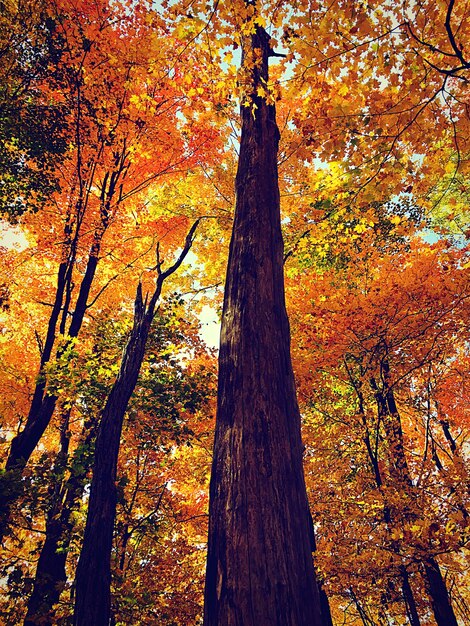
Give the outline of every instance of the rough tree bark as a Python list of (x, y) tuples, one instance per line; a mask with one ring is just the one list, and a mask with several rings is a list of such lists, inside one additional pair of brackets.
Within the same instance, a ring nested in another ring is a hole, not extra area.
[(157, 249), (157, 267), (158, 274), (155, 290), (149, 302), (143, 300), (141, 285), (139, 284), (135, 301), (134, 324), (124, 351), (119, 372), (102, 412), (95, 447), (93, 471), (87, 518), (82, 548), (77, 568), (75, 586), (75, 605), (73, 626), (109, 626), (111, 615), (111, 554), (117, 497), (116, 488), (117, 465), (123, 421), (127, 406), (136, 384), (144, 355), (150, 328), (165, 279), (177, 270), (190, 250), (195, 232), (200, 220), (193, 224), (188, 234), (184, 247), (176, 262), (166, 270), (162, 272)]
[(266, 86), (268, 79), (268, 57), (272, 54), (267, 33), (258, 26), (255, 32), (243, 40), (243, 71), (252, 76), (248, 106), (242, 106), (242, 133), (236, 185), (237, 199), (226, 281), (219, 362), (218, 407), (210, 492), (209, 540), (205, 594), (204, 625), (212, 626), (319, 626), (328, 622), (321, 617), (319, 594), (314, 571), (310, 544), (311, 525), (302, 465), (300, 422), (290, 355), (290, 335), (284, 295), (283, 258), (277, 164), (279, 134), (275, 117), (275, 108), (257, 95), (257, 88)]

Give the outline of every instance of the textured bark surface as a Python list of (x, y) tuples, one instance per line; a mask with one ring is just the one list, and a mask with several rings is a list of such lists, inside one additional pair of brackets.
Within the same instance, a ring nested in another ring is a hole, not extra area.
[(74, 626), (109, 626), (111, 603), (111, 568), (110, 564), (113, 533), (117, 499), (116, 484), (117, 465), (123, 421), (129, 400), (137, 382), (153, 315), (148, 315), (139, 288), (136, 303), (133, 329), (125, 348), (119, 373), (102, 412), (95, 448), (93, 473), (83, 545), (77, 568), (76, 579)]
[(95, 447), (93, 472), (83, 544), (76, 572), (75, 591), (74, 626), (109, 626), (111, 619), (111, 555), (117, 498), (116, 483), (117, 466), (123, 422), (129, 401), (135, 387), (143, 360), (151, 325), (164, 281), (178, 269), (190, 250), (200, 220), (196, 220), (189, 231), (183, 248), (176, 262), (166, 270), (162, 272), (159, 254), (159, 248), (157, 244), (157, 268), (158, 276), (154, 293), (147, 304), (147, 297), (143, 301), (141, 284), (138, 287), (135, 302), (133, 327), (124, 351), (119, 372), (102, 412)]
[[(210, 493), (209, 543), (206, 580), (204, 626), (315, 626), (329, 622), (320, 618), (320, 603), (311, 554), (309, 512), (303, 473), (300, 422), (290, 355), (290, 334), (284, 299), (283, 258), (277, 170), (278, 131), (274, 108), (254, 94), (251, 102), (258, 108), (242, 107), (242, 135), (236, 185), (237, 199), (226, 281), (219, 362), (218, 408)], [(244, 66), (257, 55), (261, 62), (253, 71), (253, 92), (268, 79), (269, 38), (262, 28), (244, 42)]]

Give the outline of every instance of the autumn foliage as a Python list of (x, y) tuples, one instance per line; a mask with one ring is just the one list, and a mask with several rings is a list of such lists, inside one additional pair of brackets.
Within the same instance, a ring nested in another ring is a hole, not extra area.
[[(145, 2), (94, 0), (6, 0), (0, 3), (0, 430), (0, 613), (5, 626), (73, 623), (77, 566), (83, 546), (92, 481), (96, 475), (108, 400), (123, 375), (134, 332), (142, 340), (139, 311), (149, 313), (134, 385), (119, 425), (110, 554), (112, 624), (194, 626), (202, 623), (208, 525), (208, 496), (217, 390), (217, 339), (206, 332), (220, 313), (235, 199), (234, 187), (240, 139), (239, 105), (248, 119), (257, 120), (257, 100), (275, 108), (280, 134), (278, 160), (286, 294), (293, 365), (302, 424), (304, 470), (315, 535), (314, 567), (329, 602), (333, 624), (443, 626), (470, 623), (468, 552), (470, 537), (469, 445), (470, 358), (469, 153), (470, 9), (463, 0), (354, 2), (307, 0), (292, 2)], [(250, 75), (262, 63), (256, 50), (240, 70), (242, 41), (260, 31), (271, 34), (270, 79), (250, 94)]]

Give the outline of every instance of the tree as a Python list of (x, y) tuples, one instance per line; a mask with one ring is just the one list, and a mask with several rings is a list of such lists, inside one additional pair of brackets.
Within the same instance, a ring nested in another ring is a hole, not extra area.
[(196, 221), (190, 229), (183, 248), (175, 263), (163, 271), (157, 246), (157, 276), (155, 290), (143, 298), (141, 282), (138, 286), (135, 302), (133, 327), (125, 347), (119, 372), (101, 414), (94, 453), (93, 476), (91, 485), (86, 527), (76, 575), (76, 596), (74, 616), (74, 626), (85, 626), (92, 623), (98, 626), (108, 626), (111, 613), (111, 553), (117, 500), (116, 487), (117, 466), (123, 421), (130, 398), (134, 390), (143, 360), (151, 325), (154, 318), (164, 281), (178, 269), (190, 250), (199, 221)]
[(66, 79), (59, 62), (63, 49), (63, 41), (57, 31), (57, 24), (50, 14), (47, 4), (41, 0), (32, 0), (25, 2), (3, 2), (0, 21), (0, 131), (2, 138), (0, 149), (0, 215), (14, 223), (26, 210), (38, 210), (59, 187), (57, 166), (64, 157), (70, 137), (67, 115), (67, 103), (59, 101), (53, 103), (48, 97), (51, 87), (62, 88)]
[[(195, 459), (184, 461), (204, 421), (201, 417), (207, 410), (205, 406), (213, 384), (209, 356), (200, 340), (191, 317), (187, 320), (187, 309), (178, 298), (167, 298), (165, 304), (159, 307), (149, 335), (147, 353), (135, 392), (128, 408), (121, 448), (116, 483), (118, 510), (112, 565), (114, 583), (113, 614), (118, 621), (137, 623), (136, 608), (142, 621), (147, 613), (156, 616), (169, 612), (180, 617), (182, 625), (190, 623), (198, 609), (199, 591), (194, 581), (202, 564), (181, 571), (181, 576), (190, 575), (188, 586), (194, 588), (194, 599), (181, 592), (165, 611), (162, 596), (152, 583), (156, 570), (165, 588), (172, 587), (167, 570), (177, 575), (177, 568), (173, 561), (175, 550), (189, 561), (193, 552), (191, 521), (188, 530), (181, 528), (186, 518), (204, 519), (203, 510), (186, 507), (177, 516), (172, 509), (179, 506), (175, 488), (169, 490), (166, 484), (176, 480), (180, 491), (186, 480), (173, 469), (175, 451), (180, 448), (186, 474), (194, 475)], [(62, 446), (54, 463), (47, 489), (45, 536), (40, 552), (24, 625), (51, 624), (69, 617), (68, 586), (76, 563), (75, 554), (80, 540), (83, 503), (93, 460), (93, 451), (99, 415), (115, 376), (115, 366), (124, 347), (128, 328), (128, 311), (100, 322), (95, 345), (83, 355), (75, 354), (73, 367), (87, 373), (86, 379), (65, 381), (60, 375), (60, 384), (70, 387), (65, 394), (75, 400), (70, 427), (77, 421), (78, 405), (84, 414), (83, 432), (79, 434), (77, 443), (66, 441), (70, 451), (65, 450), (66, 437), (61, 437)], [(176, 523), (182, 536), (176, 547), (171, 540)], [(142, 559), (148, 560), (151, 553), (152, 557), (143, 575), (139, 565)], [(192, 351), (191, 364), (181, 358), (186, 351)]]
[[(460, 382), (461, 355), (467, 340), (468, 290), (467, 250), (453, 250), (441, 243), (431, 247), (416, 239), (384, 252), (356, 244), (357, 255), (367, 254), (355, 268), (338, 255), (336, 266), (320, 269), (315, 281), (294, 285), (311, 305), (295, 307), (296, 362), (307, 425), (307, 445), (315, 487), (322, 504), (314, 510), (319, 527), (320, 565), (334, 595), (354, 593), (355, 602), (369, 615), (386, 610), (390, 615), (403, 613), (403, 601), (412, 624), (425, 623), (432, 606), (436, 624), (456, 624), (457, 604), (453, 602), (451, 590), (458, 587), (455, 564), (465, 552), (468, 540), (467, 494), (460, 486), (467, 482), (465, 464), (445, 454), (445, 469), (440, 457), (445, 453), (445, 435), (440, 433), (437, 388), (444, 389), (455, 375)], [(466, 422), (451, 391), (440, 410), (463, 435)], [(318, 483), (318, 463), (327, 468), (325, 489)]]
[(237, 198), (225, 289), (219, 364), (218, 406), (210, 491), (209, 536), (205, 597), (204, 624), (208, 626), (251, 625), (321, 625), (322, 621), (319, 596), (312, 561), (312, 529), (303, 476), (300, 420), (289, 353), (290, 340), (283, 285), (283, 250), (280, 221), (277, 155), (279, 137), (273, 105), (260, 95), (268, 84), (268, 59), (273, 53), (266, 33), (253, 17), (242, 37), (243, 58), (242, 67), (248, 86), (242, 106), (242, 132), (236, 184)]
[[(76, 565), (85, 535), (77, 576), (77, 619), (136, 625), (190, 626), (201, 621), (212, 426), (209, 415), (189, 416), (194, 391), (185, 382), (202, 357), (215, 369), (215, 357), (196, 351), (196, 325), (172, 318), (166, 329), (184, 334), (173, 344), (147, 330), (148, 304), (138, 297), (133, 327), (136, 285), (151, 293), (169, 258), (177, 258), (189, 224), (204, 214), (188, 260), (194, 263), (172, 277), (172, 288), (185, 299), (181, 315), (193, 319), (203, 304), (219, 309), (228, 225), (232, 227), (233, 177), (238, 159), (236, 211), (225, 299), (205, 603), (205, 623), (295, 623), (428, 626), (469, 621), (468, 570), (469, 513), (468, 482), (468, 161), (468, 6), (461, 0), (357, 3), (317, 0), (260, 0), (143, 2), (4, 0), (0, 22), (0, 206), (14, 222), (23, 241), (0, 250), (0, 389), (1, 449), (9, 463), (0, 477), (2, 549), (0, 611), (6, 626), (50, 624), (71, 621)], [(284, 263), (300, 414), (295, 398), (283, 288)], [(167, 368), (150, 351), (135, 384), (147, 335), (162, 348)], [(305, 486), (311, 503), (315, 536), (309, 514)]]
[[(46, 371), (50, 361), (61, 356), (80, 334), (87, 314), (101, 292), (92, 295), (99, 263), (104, 255), (103, 244), (114, 245), (122, 233), (120, 227), (135, 228), (134, 202), (144, 202), (149, 185), (157, 178), (196, 161), (203, 145), (207, 150), (217, 134), (203, 122), (194, 130), (189, 140), (183, 123), (175, 124), (176, 112), (182, 110), (185, 100), (178, 86), (167, 78), (169, 60), (161, 50), (162, 57), (156, 57), (151, 49), (155, 32), (162, 27), (155, 13), (143, 6), (132, 16), (127, 15), (121, 5), (109, 6), (107, 2), (98, 3), (91, 9), (72, 5), (66, 1), (59, 7), (50, 7), (52, 19), (56, 19), (65, 51), (58, 62), (67, 79), (65, 88), (57, 89), (53, 82), (48, 97), (67, 102), (68, 125), (74, 129), (74, 140), (60, 170), (64, 188), (49, 198), (41, 219), (50, 219), (50, 229), (45, 229), (36, 222), (34, 233), (43, 246), (50, 246), (50, 254), (57, 262), (56, 279), (50, 309), (45, 328), (38, 331), (40, 354), (37, 376), (26, 418), (21, 420), (9, 447), (2, 481), (4, 488), (0, 503), (0, 538), (7, 534), (12, 504), (21, 494), (21, 475), (51, 420), (58, 402), (58, 395), (49, 392)], [(137, 251), (134, 261), (128, 258), (123, 268), (134, 265), (143, 254)], [(85, 11), (88, 20), (81, 25), (81, 11)], [(191, 113), (187, 111), (187, 125), (192, 126)], [(136, 239), (135, 232), (128, 235), (131, 240)], [(125, 247), (126, 239), (118, 242)], [(111, 237), (114, 226), (114, 242)]]

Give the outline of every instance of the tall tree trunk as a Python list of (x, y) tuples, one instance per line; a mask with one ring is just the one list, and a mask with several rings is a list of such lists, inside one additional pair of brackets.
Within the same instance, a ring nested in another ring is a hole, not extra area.
[(71, 302), (73, 273), (83, 220), (87, 205), (87, 199), (83, 198), (82, 188), (75, 209), (75, 216), (68, 213), (64, 229), (64, 250), (63, 257), (59, 266), (56, 292), (41, 359), (39, 372), (29, 412), (23, 429), (12, 440), (5, 468), (6, 474), (1, 481), (5, 484), (10, 478), (13, 488), (1, 489), (0, 498), (0, 543), (8, 529), (11, 508), (14, 502), (21, 494), (21, 488), (17, 487), (24, 469), (50, 422), (59, 397), (47, 393), (44, 366), (49, 362), (56, 340), (59, 317), (62, 316), (59, 328), (59, 332), (73, 338), (78, 337), (88, 305), (88, 299), (96, 272), (103, 238), (108, 228), (111, 214), (111, 203), (116, 192), (119, 179), (126, 171), (125, 150), (116, 163), (113, 171), (105, 175), (101, 190), (99, 223), (96, 227), (89, 253), (85, 273), (81, 281), (78, 295), (68, 331), (66, 332), (67, 319)]
[(125, 349), (119, 373), (111, 391), (102, 413), (95, 449), (93, 473), (84, 539), (76, 574), (76, 595), (74, 619), (74, 626), (108, 626), (110, 617), (111, 603), (110, 589), (111, 577), (110, 564), (113, 532), (117, 498), (115, 481), (122, 425), (128, 402), (135, 387), (143, 358), (151, 320), (147, 316), (146, 307), (142, 301), (141, 287), (139, 286), (136, 302), (133, 328)]
[[(29, 414), (24, 428), (12, 441), (11, 447), (6, 466), (6, 471), (25, 466), (49, 423), (55, 408), (57, 397), (53, 395), (45, 395), (45, 381), (41, 378), (36, 388)], [(72, 339), (78, 336), (86, 310), (86, 305), (96, 271), (101, 242), (106, 228), (101, 228), (95, 236), (95, 241), (90, 251), (85, 274), (81, 282), (77, 302), (72, 318), (68, 334)], [(50, 325), (54, 316), (56, 323), (62, 300), (61, 298), (54, 307), (59, 309), (52, 311)], [(49, 346), (47, 362), (55, 339), (55, 335), (45, 344)], [(44, 353), (40, 366), (44, 366)], [(60, 276), (61, 266), (59, 273), (59, 285), (60, 283)], [(48, 330), (48, 340), (50, 332)]]
[[(364, 441), (377, 488), (384, 500), (383, 507), (383, 515), (384, 521), (388, 528), (391, 523), (391, 511), (384, 496), (383, 481), (378, 460), (377, 450), (372, 444), (370, 437), (370, 432), (364, 407), (364, 399), (361, 387), (361, 383), (355, 380), (346, 362), (344, 363), (351, 383), (355, 390), (359, 403), (358, 411), (364, 428)], [(411, 626), (420, 626), (420, 621), (413, 592), (409, 582), (409, 576), (406, 568), (403, 563), (399, 569), (399, 574), (403, 597), (409, 621)], [(398, 556), (400, 555), (400, 546), (398, 541), (392, 540), (391, 547), (394, 553)], [(383, 417), (379, 409), (379, 416), (378, 424)]]
[(34, 582), (33, 591), (29, 599), (27, 613), (23, 626), (52, 626), (54, 622), (52, 614), (53, 607), (58, 602), (67, 580), (65, 565), (67, 556), (67, 549), (70, 542), (70, 535), (64, 545), (61, 544), (59, 549), (59, 543), (64, 536), (64, 522), (61, 515), (66, 509), (62, 509), (57, 512), (53, 511), (46, 524), (46, 537), (41, 550)]
[[(44, 397), (46, 382), (43, 374), (45, 365), (49, 362), (52, 352), (56, 336), (56, 331), (66, 287), (66, 277), (69, 265), (65, 254), (58, 268), (56, 291), (41, 356), (39, 371), (33, 394), (29, 411), (24, 428), (12, 440), (5, 466), (5, 472), (1, 479), (0, 500), (0, 544), (8, 530), (11, 509), (12, 505), (22, 492), (21, 476), (25, 465), (50, 420), (48, 415), (51, 402), (50, 397)], [(69, 237), (69, 223), (67, 222), (65, 233), (65, 238)], [(52, 403), (55, 408), (55, 400)]]
[(75, 604), (73, 626), (108, 626), (111, 618), (111, 554), (117, 498), (116, 487), (117, 466), (123, 421), (127, 406), (136, 384), (143, 359), (151, 325), (164, 280), (179, 268), (191, 247), (199, 219), (192, 226), (186, 238), (185, 246), (174, 265), (162, 273), (157, 246), (157, 264), (158, 276), (155, 290), (148, 304), (146, 298), (143, 302), (141, 285), (139, 284), (135, 301), (134, 323), (130, 336), (125, 348), (119, 372), (102, 412), (95, 447), (93, 473), (84, 538), (76, 574)]
[(237, 199), (226, 281), (219, 362), (218, 407), (210, 492), (209, 538), (205, 594), (204, 625), (212, 626), (319, 626), (328, 622), (321, 619), (320, 602), (311, 553), (309, 511), (303, 472), (300, 421), (290, 355), (290, 334), (285, 305), (283, 274), (283, 245), (281, 232), (277, 161), (279, 135), (273, 106), (257, 95), (257, 89), (268, 83), (269, 37), (262, 28), (256, 27), (256, 32), (243, 40), (243, 70), (252, 77), (250, 100), (242, 108), (242, 133), (236, 185)]

